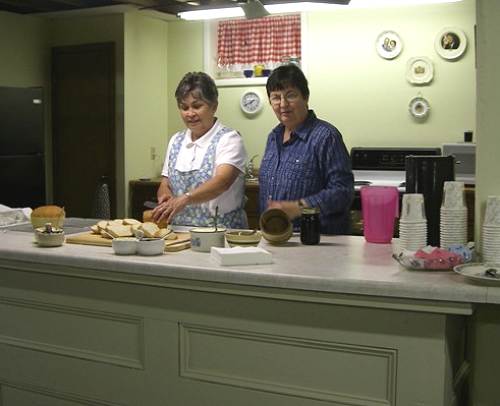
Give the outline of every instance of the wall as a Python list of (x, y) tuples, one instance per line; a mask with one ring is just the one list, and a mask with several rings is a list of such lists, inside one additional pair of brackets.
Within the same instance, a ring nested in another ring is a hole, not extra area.
[(125, 81), (125, 150), (124, 150), (126, 190), (128, 189), (128, 181), (132, 179), (157, 176), (161, 170), (168, 131), (167, 126), (168, 115), (167, 106), (167, 22), (144, 16), (136, 12), (125, 13), (124, 41)]
[(47, 25), (47, 21), (37, 17), (23, 16), (16, 14), (4, 12), (0, 12), (0, 86), (13, 87), (42, 87), (44, 91), (45, 111), (45, 147), (47, 164), (45, 176), (49, 197), (51, 192), (50, 148), (49, 91), (49, 59)]
[(500, 68), (500, 47), (497, 40), (500, 35), (500, 3), (495, 0), (478, 0), (478, 28), (477, 32), (478, 52), (477, 87), (477, 146), (476, 169), (477, 174), (476, 193), (476, 241), (479, 241), (479, 234), (488, 195), (500, 195), (500, 184), (497, 177), (492, 174), (500, 172), (500, 162), (498, 156), (500, 149), (499, 126), (500, 128), (498, 97), (500, 93), (500, 79), (498, 75)]
[[(168, 23), (168, 50), (169, 54), (168, 73), (167, 99), (168, 105), (168, 137), (184, 127), (180, 118), (174, 94), (177, 86), (185, 73), (192, 71), (199, 71), (203, 70), (203, 23), (197, 22), (191, 22), (176, 21)], [(165, 153), (167, 146), (167, 138), (162, 152)]]
[(124, 167), (124, 141), (123, 137), (124, 129), (124, 53), (123, 48), (124, 38), (124, 17), (121, 13), (100, 15), (58, 18), (50, 20), (50, 46), (64, 46), (104, 42), (115, 42), (115, 61), (116, 71), (115, 94), (115, 126), (116, 148), (116, 184), (117, 216), (123, 216), (126, 199)]
[(17, 86), (21, 87), (38, 86), (47, 86), (48, 76), (48, 62), (49, 56), (47, 48), (48, 36), (46, 33), (47, 22), (41, 18), (25, 16), (0, 11), (0, 86)]
[[(333, 123), (340, 129), (348, 146), (435, 146), (445, 142), (461, 141), (464, 129), (475, 129), (475, 97), (474, 44), (475, 0), (465, 0), (458, 3), (379, 9), (355, 9), (308, 13), (306, 17), (306, 40), (304, 45), (309, 55), (305, 69), (310, 82), (311, 97), (310, 105), (320, 117)], [(268, 105), (257, 118), (246, 118), (239, 109), (239, 99), (246, 87), (220, 88), (219, 117), (228, 125), (241, 131), (250, 155), (257, 154), (262, 155), (268, 132), (277, 122)], [(169, 38), (169, 51), (176, 69), (181, 65), (185, 71), (203, 69), (202, 54), (197, 53), (202, 34), (202, 24), (176, 22), (170, 24), (180, 36)], [(468, 49), (460, 60), (453, 62), (443, 60), (434, 50), (434, 41), (438, 32), (446, 26), (460, 27), (468, 37)], [(406, 62), (413, 56), (427, 56), (433, 61), (435, 73), (433, 83), (425, 86), (413, 86), (406, 81)], [(393, 61), (379, 58), (374, 45), (377, 37), (383, 30), (395, 30), (405, 43), (402, 53)], [(416, 123), (408, 113), (408, 102), (420, 93), (430, 101), (431, 113), (426, 123)], [(189, 44), (195, 46), (192, 53), (180, 48), (179, 39), (190, 37)], [(169, 133), (176, 131), (181, 123), (172, 119), (169, 123)], [(174, 114), (176, 107), (172, 95), (169, 101), (169, 112)], [(256, 87), (265, 96), (265, 87)], [(180, 74), (168, 79), (180, 79)]]

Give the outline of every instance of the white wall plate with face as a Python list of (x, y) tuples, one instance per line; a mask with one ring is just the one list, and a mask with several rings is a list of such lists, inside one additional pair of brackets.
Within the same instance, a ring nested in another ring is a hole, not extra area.
[(257, 91), (253, 90), (246, 90), (242, 95), (240, 101), (240, 106), (243, 112), (248, 115), (254, 115), (258, 113), (262, 109), (263, 105), (263, 98), (261, 94)]
[(439, 32), (435, 39), (435, 49), (438, 54), (444, 59), (451, 60), (455, 60), (460, 58), (464, 53), (466, 49), (467, 45), (467, 38), (462, 30), (453, 27), (449, 27), (444, 29)]

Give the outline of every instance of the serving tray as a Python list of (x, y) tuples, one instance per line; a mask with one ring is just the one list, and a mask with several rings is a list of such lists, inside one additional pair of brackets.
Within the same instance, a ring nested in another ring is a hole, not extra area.
[[(112, 247), (112, 239), (106, 238), (94, 233), (90, 231), (85, 233), (75, 234), (66, 237), (66, 243), (79, 244), (86, 245), (105, 246)], [(165, 252), (174, 252), (189, 248), (190, 246), (190, 233), (182, 232), (175, 232), (177, 238), (172, 240), (165, 240)]]
[[(456, 266), (453, 269), (455, 272), (463, 276), (467, 279), (474, 282), (483, 284), (494, 285), (500, 285), (500, 264), (496, 263), (469, 263)], [(488, 276), (487, 272), (492, 270), (499, 272), (490, 272), (488, 273), (493, 276)]]

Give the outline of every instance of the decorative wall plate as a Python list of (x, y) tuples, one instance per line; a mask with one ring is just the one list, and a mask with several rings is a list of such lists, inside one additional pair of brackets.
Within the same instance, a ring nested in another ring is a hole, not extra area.
[(409, 104), (409, 112), (414, 118), (419, 120), (423, 120), (427, 118), (429, 114), (430, 108), (429, 102), (424, 98), (419, 96), (412, 99)]
[(389, 59), (393, 59), (397, 57), (401, 52), (403, 48), (403, 44), (401, 39), (397, 33), (393, 31), (384, 31), (377, 37), (376, 44), (376, 48), (377, 52), (382, 58)]
[(455, 60), (461, 57), (465, 51), (467, 46), (467, 39), (463, 31), (457, 28), (450, 27), (444, 29), (440, 31), (436, 37), (435, 42), (435, 49), (438, 54), (443, 58), (449, 60)]
[(413, 57), (408, 60), (407, 65), (406, 77), (409, 83), (416, 84), (426, 84), (431, 82), (434, 74), (433, 65), (432, 61), (426, 57)]

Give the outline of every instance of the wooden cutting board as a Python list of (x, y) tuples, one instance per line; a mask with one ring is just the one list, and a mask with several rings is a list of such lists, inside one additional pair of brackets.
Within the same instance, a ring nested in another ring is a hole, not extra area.
[[(70, 243), (77, 244), (88, 245), (105, 246), (112, 247), (112, 240), (108, 238), (102, 237), (101, 235), (90, 232), (85, 232), (85, 233), (70, 235), (66, 237), (66, 243)], [(176, 232), (177, 238), (173, 240), (165, 240), (165, 252), (174, 252), (189, 248), (190, 246), (190, 233), (182, 232)]]

